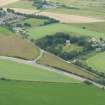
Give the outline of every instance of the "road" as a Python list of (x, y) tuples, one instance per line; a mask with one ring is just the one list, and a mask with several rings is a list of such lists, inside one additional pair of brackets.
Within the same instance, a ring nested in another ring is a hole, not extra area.
[[(88, 81), (92, 83), (94, 85), (100, 88), (104, 88), (103, 87), (105, 88), (105, 86), (99, 84), (93, 81), (86, 79), (82, 77), (76, 76), (78, 75), (72, 74), (64, 71), (58, 70), (60, 69), (55, 69), (51, 67), (39, 64), (38, 64), (35, 62), (36, 60), (31, 61), (27, 60), (25, 60), (17, 58), (10, 57), (4, 56), (0, 56), (0, 60), (6, 60), (13, 61), (18, 63), (30, 65), (36, 67), (41, 68), (45, 70), (47, 70), (53, 72), (54, 72), (65, 75), (66, 76), (76, 79), (82, 82), (87, 80)], [(36, 59), (38, 59), (43, 55), (40, 55), (39, 54), (39, 58)], [(41, 53), (42, 54), (43, 50)]]

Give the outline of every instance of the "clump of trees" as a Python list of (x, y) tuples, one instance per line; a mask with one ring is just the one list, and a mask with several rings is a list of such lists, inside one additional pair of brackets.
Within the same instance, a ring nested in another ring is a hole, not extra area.
[(7, 12), (15, 13), (15, 11), (13, 9), (7, 8)]
[[(95, 81), (105, 86), (105, 78), (101, 78), (97, 80)], [(105, 88), (102, 89), (105, 90)]]
[(17, 24), (16, 23), (16, 27), (22, 27), (20, 28), (25, 27), (31, 27), (31, 24), (24, 22), (26, 23), (20, 24), (21, 23)]
[[(93, 50), (91, 46), (91, 42), (90, 44), (87, 37), (80, 37), (72, 36), (68, 34), (60, 32), (58, 33), (57, 33), (54, 35), (47, 35), (47, 36), (36, 41), (36, 44), (41, 48), (54, 54), (66, 60), (68, 60), (72, 59), (89, 50)], [(78, 52), (78, 51), (65, 52), (63, 51), (63, 47), (66, 43), (67, 40), (70, 40), (70, 43), (73, 44), (77, 44), (79, 46), (83, 46), (83, 51)]]
[(48, 5), (47, 1), (45, 0), (33, 0), (34, 3), (32, 4), (38, 8), (36, 9), (40, 9), (43, 8), (43, 5)]

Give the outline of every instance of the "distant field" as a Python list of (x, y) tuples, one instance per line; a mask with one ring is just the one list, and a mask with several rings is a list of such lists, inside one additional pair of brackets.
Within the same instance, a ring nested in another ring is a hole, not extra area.
[(38, 62), (38, 63), (50, 66), (63, 70), (67, 71), (68, 72), (72, 72), (72, 73), (80, 75), (85, 77), (88, 78), (88, 77), (92, 79), (96, 79), (96, 77), (94, 76), (97, 76), (87, 71), (85, 71), (78, 67), (70, 63), (67, 63), (67, 62), (63, 60), (58, 57), (46, 52), (45, 52), (43, 56)]
[(100, 72), (105, 72), (105, 52), (101, 52), (103, 53), (98, 53), (94, 55), (89, 57), (86, 61), (86, 64), (91, 67), (99, 71)]
[(5, 0), (0, 0), (0, 7), (13, 3), (18, 1), (20, 0), (7, 0), (9, 1)]
[(57, 13), (61, 13), (65, 14), (63, 13), (73, 15), (87, 16), (92, 16), (98, 18), (98, 17), (103, 19), (104, 18), (105, 20), (105, 16), (104, 12), (96, 11), (89, 10), (82, 8), (84, 9), (77, 9), (79, 10), (75, 9), (69, 9), (61, 8), (58, 8), (54, 9), (48, 9), (45, 11)]
[(104, 33), (94, 31), (86, 29), (85, 29), (78, 27), (70, 25), (57, 23), (58, 24), (53, 24), (45, 26), (35, 28), (31, 28), (28, 30), (28, 34), (31, 35), (29, 36), (35, 39), (38, 39), (47, 35), (51, 35), (57, 33), (58, 32), (62, 32), (69, 33), (71, 35), (75, 35), (80, 36), (80, 35), (84, 36), (88, 36), (101, 37), (105, 38), (105, 37)]
[(73, 15), (72, 15), (68, 14), (70, 15), (58, 13), (46, 12), (40, 12), (39, 15), (47, 16), (55, 19), (60, 21), (62, 23), (89, 23), (100, 22), (104, 22), (104, 19), (99, 19), (95, 17), (87, 16)]
[(35, 82), (28, 82), (4, 81), (0, 81), (0, 101), (1, 105), (104, 105), (105, 101), (105, 91), (102, 90), (93, 86), (89, 86), (82, 84), (75, 84), (51, 83), (47, 83), (39, 82), (41, 83)]
[(12, 8), (18, 8), (31, 9), (35, 9), (35, 7), (31, 5), (34, 3), (31, 1), (30, 2), (27, 0), (20, 0), (11, 4), (9, 4), (3, 7)]
[(15, 80), (19, 80), (32, 81), (41, 81), (56, 82), (74, 82), (72, 83), (76, 82), (80, 82), (67, 76), (62, 75), (64, 74), (60, 74), (50, 71), (48, 71), (48, 70), (37, 67), (29, 66), (30, 65), (20, 64), (15, 62), (4, 60), (0, 60), (0, 77), (3, 78)]
[[(105, 1), (103, 0), (99, 1), (101, 0), (93, 0), (95, 1), (91, 0), (83, 0), (85, 1), (81, 0), (50, 0), (51, 2), (55, 2), (67, 5), (68, 6), (72, 8), (66, 8), (60, 7), (62, 8), (57, 8), (47, 9), (47, 11), (51, 11), (55, 13), (55, 12), (60, 13), (72, 14), (89, 16), (96, 16), (100, 17), (105, 18), (104, 7)], [(21, 0), (19, 1), (18, 1), (14, 3), (7, 5), (4, 7), (12, 8), (16, 8), (31, 9), (35, 9), (37, 8), (31, 5), (33, 4), (32, 1), (29, 1)], [(78, 9), (73, 9), (73, 8), (77, 8)]]
[(22, 38), (18, 36), (14, 33), (13, 33), (7, 29), (2, 27), (0, 27), (0, 55), (4, 56), (8, 56), (19, 57), (25, 59), (31, 59), (29, 60), (34, 59), (39, 55), (39, 49), (35, 46), (31, 44), (31, 43), (27, 41), (22, 39)]
[(94, 31), (102, 33), (105, 33), (105, 27), (104, 29), (105, 25), (105, 22), (95, 22), (97, 23), (92, 23), (82, 24), (84, 23), (80, 24), (75, 24), (77, 23), (73, 24), (71, 24), (69, 25), (75, 26), (80, 28), (84, 28), (83, 27), (87, 29), (88, 30)]
[(103, 0), (59, 0), (61, 1), (55, 0), (51, 0), (49, 1), (63, 3), (64, 4), (70, 6), (68, 5), (76, 6), (82, 8), (87, 8), (91, 7), (89, 8), (94, 7), (93, 10), (95, 7), (95, 9), (99, 7), (103, 8), (105, 3), (105, 1)]
[(71, 14), (77, 14), (89, 16), (89, 15), (94, 16), (98, 16), (103, 18), (103, 15), (105, 19), (105, 12), (104, 14), (105, 8), (104, 9), (105, 0), (51, 0), (49, 1), (62, 3), (70, 7), (78, 8), (76, 9), (72, 9), (64, 8), (50, 9), (47, 11), (52, 11), (64, 13)]
[(67, 4), (74, 3), (80, 0), (59, 0), (61, 1), (55, 0), (51, 0), (49, 1), (56, 2), (63, 3), (67, 5)]

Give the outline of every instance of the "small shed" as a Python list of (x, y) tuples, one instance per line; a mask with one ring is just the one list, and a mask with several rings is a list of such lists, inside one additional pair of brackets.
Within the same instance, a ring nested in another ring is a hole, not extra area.
[(71, 41), (70, 40), (66, 40), (66, 45), (71, 45)]

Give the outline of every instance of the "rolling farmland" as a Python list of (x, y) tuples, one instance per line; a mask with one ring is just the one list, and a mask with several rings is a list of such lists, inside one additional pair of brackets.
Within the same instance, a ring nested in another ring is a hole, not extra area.
[(104, 105), (105, 101), (105, 11), (105, 1), (103, 0), (44, 0), (46, 1), (40, 0), (0, 0), (0, 63), (0, 105)]

